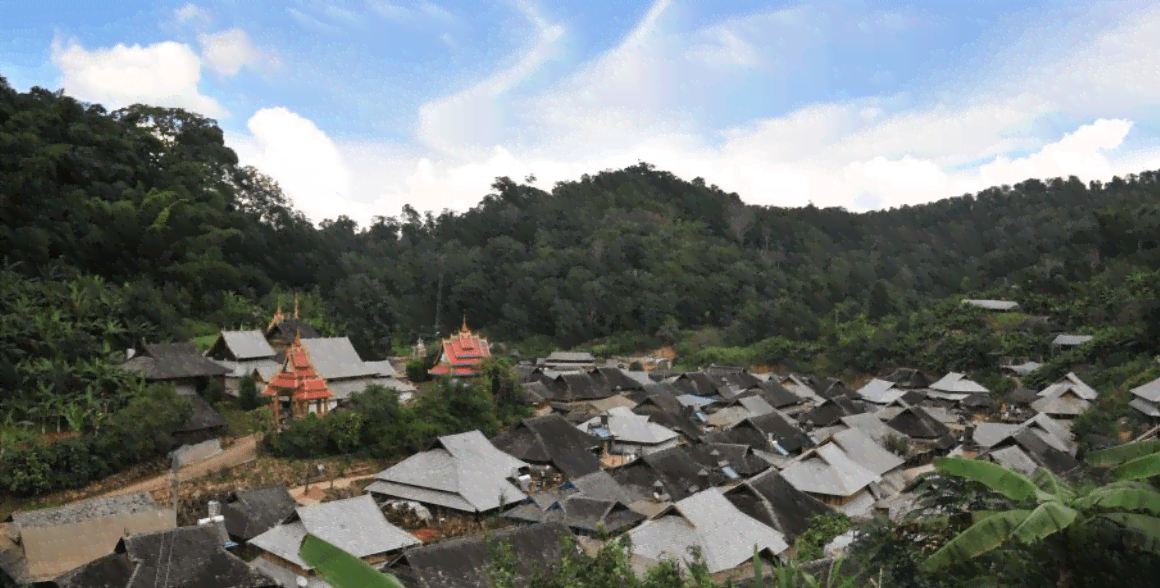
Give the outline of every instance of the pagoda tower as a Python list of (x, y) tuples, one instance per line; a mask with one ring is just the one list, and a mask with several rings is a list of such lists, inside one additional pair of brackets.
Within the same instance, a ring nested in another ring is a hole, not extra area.
[(332, 395), (325, 381), (317, 372), (307, 351), (302, 345), (299, 335), (286, 351), (282, 371), (275, 375), (262, 393), (273, 398), (273, 406), (275, 426), (280, 428), (281, 406), (284, 398), (288, 400), (292, 417), (301, 418), (314, 408), (313, 412), (323, 415), (328, 413)]
[(434, 376), (471, 377), (478, 376), (479, 364), (491, 356), (488, 340), (473, 333), (468, 327), (465, 314), (461, 331), (442, 341), (443, 352), (439, 362), (429, 373)]

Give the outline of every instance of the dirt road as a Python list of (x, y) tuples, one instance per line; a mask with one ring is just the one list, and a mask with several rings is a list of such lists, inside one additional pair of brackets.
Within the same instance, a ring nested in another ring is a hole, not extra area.
[[(194, 463), (178, 471), (178, 479), (183, 482), (202, 477), (212, 472), (241, 465), (255, 459), (257, 455), (257, 450), (260, 439), (258, 435), (252, 435), (238, 439), (233, 445), (224, 450), (219, 454), (200, 462)], [(114, 490), (103, 495), (108, 496), (141, 492), (150, 492), (167, 488), (171, 482), (170, 474), (166, 473)]]
[[(332, 488), (332, 482), (329, 480), (323, 480), (309, 485), (310, 490), (308, 493), (305, 485), (296, 487), (289, 489), (289, 493), (299, 504), (306, 505), (313, 504), (319, 502), (326, 490)], [(333, 488), (343, 488), (349, 486), (353, 483), (359, 481), (366, 480), (373, 477), (373, 473), (364, 473), (354, 476), (340, 478), (333, 480)]]

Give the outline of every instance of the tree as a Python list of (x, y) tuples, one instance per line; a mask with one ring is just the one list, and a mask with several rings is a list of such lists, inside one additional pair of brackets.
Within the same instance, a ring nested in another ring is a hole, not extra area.
[(251, 374), (245, 374), (239, 381), (239, 404), (243, 411), (250, 411), (263, 406), (268, 399), (260, 395), (255, 381)]
[[(1117, 447), (1118, 453), (1092, 454), (1095, 460), (1123, 462), (1112, 473), (1113, 482), (1091, 489), (1068, 484), (1047, 470), (1040, 467), (1030, 478), (991, 462), (960, 458), (938, 458), (934, 466), (940, 474), (960, 477), (979, 482), (1010, 500), (1016, 508), (992, 512), (976, 512), (977, 522), (950, 541), (926, 560), (924, 568), (929, 571), (973, 558), (1009, 542), (1028, 544), (1044, 542), (1055, 556), (1059, 567), (1058, 587), (1069, 587), (1077, 555), (1088, 533), (1102, 525), (1111, 525), (1133, 541), (1137, 548), (1155, 553), (1160, 550), (1160, 516), (1160, 492), (1137, 481), (1160, 472), (1160, 462), (1154, 454), (1141, 457)], [(1135, 459), (1123, 461), (1133, 454)]]

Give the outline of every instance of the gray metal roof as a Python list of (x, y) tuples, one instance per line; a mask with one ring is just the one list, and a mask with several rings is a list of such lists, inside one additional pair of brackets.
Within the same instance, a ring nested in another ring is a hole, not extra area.
[(989, 310), (1011, 310), (1017, 308), (1019, 304), (1013, 301), (978, 299), (965, 299), (961, 303)]
[(335, 338), (320, 338), (302, 339), (301, 343), (308, 353), (319, 375), (330, 383), (331, 380), (372, 376), (378, 376), (377, 370), (367, 365), (359, 356), (347, 336)]
[(1041, 368), (1044, 364), (1032, 361), (1028, 361), (1020, 364), (1001, 366), (1002, 367), (1020, 375), (1027, 375)]
[(277, 354), (269, 344), (263, 332), (258, 330), (250, 330), (248, 331), (222, 331), (219, 337), (235, 358), (240, 361), (268, 358), (272, 358)]
[(686, 562), (690, 559), (690, 547), (699, 547), (711, 574), (732, 569), (751, 560), (756, 546), (758, 550), (781, 554), (787, 550), (788, 546), (782, 533), (745, 514), (725, 498), (717, 489), (713, 488), (696, 493), (678, 502), (661, 513), (654, 519), (629, 532), (634, 554), (652, 560), (658, 560), (669, 557)]
[[(629, 408), (617, 407), (607, 411), (608, 429), (614, 439), (621, 442), (645, 445), (654, 445), (667, 442), (678, 437), (678, 433), (661, 425), (650, 422), (649, 417), (633, 413)], [(582, 424), (579, 428), (584, 431), (589, 431), (593, 428), (602, 426), (601, 417), (597, 417)]]
[(975, 428), (972, 434), (972, 440), (978, 445), (985, 448), (993, 447), (1006, 439), (1011, 437), (1021, 426), (1017, 424), (1001, 423), (978, 423)]
[(578, 363), (593, 363), (596, 361), (594, 356), (590, 353), (586, 352), (567, 352), (557, 351), (549, 354), (545, 361), (547, 363), (559, 362)]
[(1130, 390), (1132, 394), (1154, 404), (1160, 402), (1160, 378), (1156, 379)]
[(1057, 387), (1047, 396), (1043, 396), (1031, 403), (1031, 409), (1049, 415), (1075, 416), (1087, 411), (1091, 406), (1090, 402), (1080, 397), (1069, 387)]
[(750, 416), (758, 416), (775, 412), (774, 406), (772, 406), (761, 397), (755, 395), (739, 398), (738, 402), (748, 411)]
[(201, 355), (192, 342), (166, 344), (146, 344), (140, 354), (133, 357), (121, 365), (122, 369), (140, 372), (146, 380), (159, 381), (225, 375), (230, 370)]
[(249, 541), (252, 545), (306, 569), (311, 569), (298, 556), (299, 547), (306, 534), (311, 534), (359, 558), (392, 552), (422, 543), (417, 538), (389, 523), (371, 496), (366, 494), (352, 498), (298, 507), (288, 521), (274, 527)]
[(1010, 469), (1029, 475), (1033, 473), (1039, 466), (1032, 458), (1017, 445), (1013, 445), (988, 453), (989, 457), (994, 461)]
[(385, 360), (381, 361), (364, 362), (365, 366), (369, 369), (373, 370), (377, 375), (384, 377), (389, 377), (398, 378), (399, 375), (397, 371), (389, 360)]
[(858, 395), (867, 401), (882, 405), (889, 404), (896, 401), (908, 392), (900, 388), (896, 388), (894, 382), (874, 378), (862, 387), (857, 390)]
[(1076, 346), (1091, 341), (1095, 336), (1087, 335), (1060, 334), (1053, 340), (1051, 344), (1057, 346)]
[(435, 449), (416, 454), (374, 476), (384, 484), (375, 483), (367, 487), (368, 491), (424, 502), (429, 498), (450, 499), (459, 506), (446, 506), (462, 509), (466, 504), (472, 512), (485, 512), (500, 507), (500, 495), (509, 504), (524, 500), (527, 496), (507, 480), (514, 470), (527, 467), (527, 463), (510, 456), (497, 449), (478, 431), (440, 437)]
[(931, 389), (945, 392), (961, 394), (982, 393), (990, 393), (988, 389), (981, 385), (966, 378), (963, 373), (951, 372), (941, 379), (930, 385)]
[(878, 444), (864, 432), (856, 428), (850, 428), (833, 435), (832, 439), (854, 462), (875, 474), (881, 476), (903, 465), (905, 461)]
[(863, 413), (861, 414), (844, 416), (840, 418), (841, 423), (850, 428), (856, 428), (864, 432), (872, 439), (879, 443), (883, 442), (889, 437), (902, 437), (887, 426), (885, 422), (875, 413)]
[(782, 471), (782, 476), (796, 488), (804, 492), (842, 497), (852, 496), (872, 483), (880, 481), (880, 477), (856, 462), (835, 443), (829, 443), (803, 454), (803, 458)]
[(1128, 405), (1136, 410), (1146, 415), (1154, 417), (1160, 417), (1160, 408), (1154, 403), (1140, 397), (1136, 397)]

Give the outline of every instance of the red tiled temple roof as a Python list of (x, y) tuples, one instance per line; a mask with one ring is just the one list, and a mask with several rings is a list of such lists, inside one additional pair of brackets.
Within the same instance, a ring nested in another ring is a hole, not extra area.
[(429, 373), (438, 376), (447, 375), (467, 377), (478, 375), (473, 368), (491, 356), (489, 345), (487, 340), (472, 333), (467, 327), (466, 320), (460, 332), (442, 342), (444, 355), (443, 362), (431, 369)]
[(269, 396), (277, 394), (284, 395), (289, 391), (292, 401), (322, 400), (330, 398), (331, 394), (324, 379), (315, 370), (307, 352), (301, 345), (301, 341), (297, 340), (286, 352), (286, 360), (283, 366), (283, 370), (273, 377), (263, 393)]

